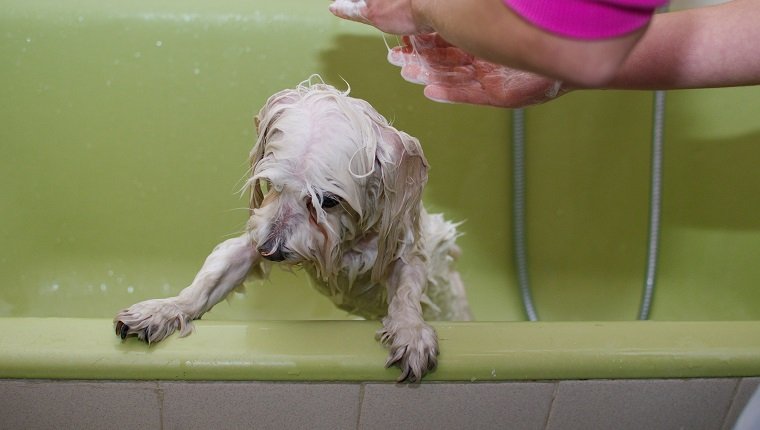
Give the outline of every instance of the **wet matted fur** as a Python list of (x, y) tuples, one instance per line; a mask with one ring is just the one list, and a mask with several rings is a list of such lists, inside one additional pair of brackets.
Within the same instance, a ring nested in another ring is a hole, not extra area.
[(264, 278), (273, 263), (302, 267), (311, 276), (317, 289), (342, 309), (365, 318), (383, 320), (378, 339), (391, 350), (386, 366), (398, 365), (402, 371), (398, 381), (417, 381), (436, 365), (438, 350), (436, 333), (425, 320), (469, 320), (470, 314), (463, 284), (454, 266), (460, 251), (456, 245), (457, 227), (439, 214), (427, 214), (420, 199), (426, 182), (428, 165), (418, 140), (395, 128), (369, 104), (312, 78), (293, 89), (283, 90), (271, 96), (256, 117), (258, 139), (251, 153), (250, 200), (250, 216), (245, 234), (219, 244), (208, 257), (192, 283), (175, 297), (142, 301), (118, 313), (114, 320), (117, 334), (123, 338), (131, 334), (146, 342), (158, 342), (179, 329), (181, 337), (192, 332), (192, 320), (196, 320), (249, 278)]

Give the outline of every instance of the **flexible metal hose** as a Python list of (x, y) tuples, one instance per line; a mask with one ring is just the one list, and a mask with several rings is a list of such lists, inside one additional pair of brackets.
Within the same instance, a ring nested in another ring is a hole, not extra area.
[[(526, 316), (531, 321), (538, 321), (538, 316), (533, 301), (528, 268), (525, 206), (526, 184), (525, 161), (525, 113), (523, 109), (514, 109), (512, 113), (513, 184), (513, 233), (514, 255), (518, 284)], [(645, 279), (638, 317), (639, 321), (649, 319), (654, 296), (658, 263), (662, 191), (663, 137), (665, 109), (665, 91), (655, 91), (654, 95), (652, 137), (649, 227)]]
[(523, 109), (514, 109), (512, 113), (512, 138), (513, 160), (513, 235), (514, 255), (518, 284), (527, 318), (531, 321), (538, 321), (538, 316), (534, 306), (529, 279), (527, 252), (525, 216), (525, 200), (526, 186), (525, 163), (525, 114)]
[(665, 91), (656, 91), (654, 94), (652, 140), (650, 199), (649, 228), (645, 279), (638, 317), (639, 320), (648, 320), (650, 314), (654, 295), (656, 279), (659, 248), (659, 240), (661, 209), (662, 179), (663, 135), (665, 108)]

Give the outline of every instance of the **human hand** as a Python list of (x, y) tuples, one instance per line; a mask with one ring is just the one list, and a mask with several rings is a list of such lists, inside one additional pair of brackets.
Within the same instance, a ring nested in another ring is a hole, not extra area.
[(336, 17), (371, 25), (386, 33), (400, 35), (424, 33), (433, 32), (432, 28), (417, 21), (411, 6), (411, 0), (332, 0), (329, 9)]
[(491, 63), (473, 56), (447, 42), (436, 33), (402, 37), (402, 46), (393, 48), (388, 55), (389, 62), (402, 68), (401, 73), (406, 81), (425, 85), (424, 95), (430, 99), (438, 102), (465, 103), (511, 108), (518, 108), (542, 103), (553, 99), (570, 91), (562, 86), (562, 82), (535, 74)]

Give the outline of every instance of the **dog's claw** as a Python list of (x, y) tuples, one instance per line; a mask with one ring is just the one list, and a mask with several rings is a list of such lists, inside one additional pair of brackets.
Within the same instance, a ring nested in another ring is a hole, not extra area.
[(400, 361), (403, 357), (407, 349), (406, 345), (403, 347), (399, 348), (388, 358), (386, 362), (385, 367), (388, 368), (394, 365)]
[(173, 298), (167, 299), (154, 299), (138, 303), (118, 313), (114, 319), (116, 335), (123, 340), (129, 337), (135, 337), (139, 340), (150, 344), (159, 342), (181, 328), (181, 335), (188, 335), (192, 330), (192, 324), (189, 318), (175, 302)]
[(127, 336), (129, 331), (129, 326), (120, 321), (117, 325), (117, 330), (119, 335), (122, 340), (126, 339)]
[(391, 335), (389, 332), (384, 332), (380, 340), (383, 345), (388, 345), (390, 342), (392, 336)]
[[(420, 381), (424, 376), (436, 367), (438, 351), (437, 340), (435, 332), (430, 326), (425, 324), (414, 327), (390, 328), (386, 327), (376, 332), (376, 339), (382, 342), (390, 351), (385, 366), (387, 368), (396, 366), (402, 371), (396, 382), (416, 383)], [(387, 325), (392, 322), (383, 320), (383, 324)]]
[(400, 383), (406, 381), (408, 377), (409, 378), (409, 382), (412, 383), (416, 381), (416, 378), (412, 375), (411, 374), (411, 368), (407, 367), (402, 371), (402, 372), (400, 376), (398, 377), (396, 381)]

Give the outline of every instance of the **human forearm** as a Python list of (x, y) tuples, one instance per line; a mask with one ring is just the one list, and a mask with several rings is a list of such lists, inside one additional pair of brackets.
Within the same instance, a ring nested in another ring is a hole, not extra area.
[(448, 41), (479, 57), (498, 63), (560, 79), (579, 86), (596, 87), (605, 85), (618, 73), (618, 69), (635, 43), (641, 36), (643, 29), (622, 37), (597, 41), (579, 40), (561, 37), (542, 30), (525, 21), (503, 4), (502, 0), (483, 0), (476, 2), (465, 0), (412, 0), (412, 9), (415, 20), (421, 27), (434, 29)]
[(615, 77), (606, 87), (620, 89), (670, 89), (716, 87), (760, 84), (760, 1), (756, 0), (736, 0), (722, 5), (662, 14), (655, 16), (647, 32), (624, 63)]

